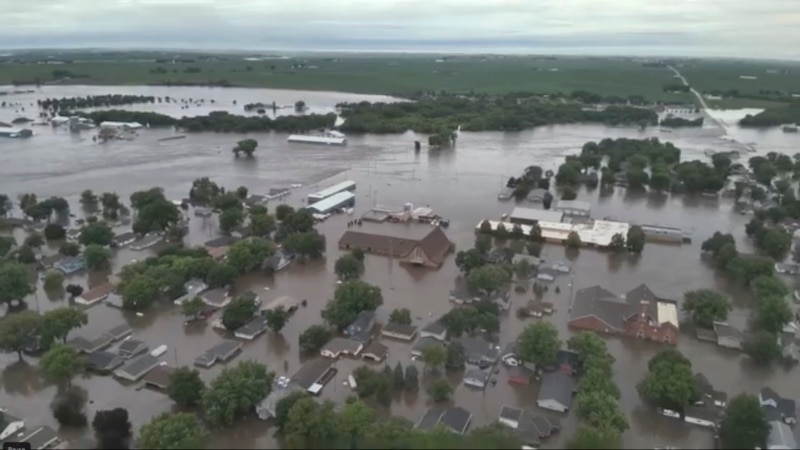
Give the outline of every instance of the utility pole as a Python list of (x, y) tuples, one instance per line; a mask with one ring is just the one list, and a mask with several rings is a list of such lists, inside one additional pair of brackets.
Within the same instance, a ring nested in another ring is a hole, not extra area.
[(394, 258), (393, 251), (393, 239), (389, 239), (389, 257), (388, 262), (389, 286), (390, 290), (393, 290), (392, 276), (393, 256)]

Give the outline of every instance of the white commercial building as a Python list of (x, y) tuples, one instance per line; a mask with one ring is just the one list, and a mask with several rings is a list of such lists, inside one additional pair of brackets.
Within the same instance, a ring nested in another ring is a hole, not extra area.
[[(625, 238), (631, 226), (627, 223), (601, 220), (593, 220), (588, 223), (580, 224), (574, 224), (555, 222), (538, 221), (542, 238), (548, 241), (555, 242), (565, 242), (571, 232), (576, 232), (584, 245), (600, 247), (609, 247), (612, 237), (616, 234), (620, 234)], [(515, 224), (507, 222), (495, 221), (487, 221), (494, 231), (501, 224), (510, 232), (513, 228)], [(531, 226), (527, 225), (519, 225), (526, 236), (530, 233)], [(483, 221), (476, 226), (476, 229), (480, 229)]]

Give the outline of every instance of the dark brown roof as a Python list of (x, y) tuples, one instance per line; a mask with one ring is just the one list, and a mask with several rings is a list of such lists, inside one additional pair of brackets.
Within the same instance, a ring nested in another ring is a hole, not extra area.
[(154, 386), (161, 389), (166, 389), (169, 384), (170, 378), (174, 370), (173, 368), (166, 366), (157, 366), (145, 375), (143, 379), (144, 383)]
[(436, 264), (440, 264), (444, 261), (445, 257), (453, 248), (453, 244), (439, 227), (434, 227), (423, 239), (416, 239), (356, 231), (346, 231), (339, 240), (339, 246), (353, 248), (357, 247), (367, 252), (390, 254), (395, 257), (403, 257), (419, 246), (427, 257)]
[(437, 264), (442, 264), (446, 256), (453, 248), (453, 244), (439, 227), (435, 227), (431, 232), (420, 241), (419, 245), (431, 261)]
[(389, 254), (390, 252), (395, 257), (401, 257), (407, 254), (418, 245), (419, 241), (415, 239), (401, 238), (392, 236), (356, 231), (346, 231), (339, 240), (339, 247), (348, 246), (352, 248), (358, 247), (366, 252), (372, 252)]
[(574, 298), (570, 315), (570, 321), (585, 317), (593, 316), (607, 324), (611, 329), (622, 330), (625, 318), (629, 315), (630, 308), (628, 304), (621, 301), (612, 293), (596, 284), (595, 286), (583, 289), (577, 291)]

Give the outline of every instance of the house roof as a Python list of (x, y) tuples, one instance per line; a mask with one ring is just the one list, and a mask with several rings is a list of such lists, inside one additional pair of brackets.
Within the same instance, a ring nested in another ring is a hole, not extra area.
[(109, 283), (104, 283), (82, 293), (80, 297), (88, 301), (92, 301), (105, 296), (112, 292), (114, 288), (113, 284)]
[(205, 292), (200, 295), (206, 302), (218, 305), (224, 303), (227, 298), (229, 297), (227, 289), (223, 288), (217, 288)]
[(444, 324), (443, 324), (439, 320), (432, 322), (423, 327), (421, 331), (424, 332), (434, 334), (440, 334), (445, 333), (447, 329)]
[(352, 354), (356, 353), (363, 344), (362, 342), (352, 339), (341, 337), (334, 337), (333, 339), (323, 346), (321, 350), (330, 352), (334, 354), (345, 352)]
[(382, 328), (382, 332), (395, 334), (403, 336), (411, 336), (415, 335), (417, 331), (417, 327), (413, 325), (409, 325), (394, 323), (389, 323), (385, 324)]
[(260, 316), (256, 316), (250, 321), (244, 325), (234, 331), (236, 334), (253, 335), (257, 334), (267, 329), (267, 324), (265, 318)]
[(112, 352), (99, 350), (89, 354), (86, 359), (89, 366), (98, 370), (113, 370), (121, 366), (126, 361), (122, 357)]
[[(760, 392), (760, 400), (769, 420), (783, 420), (786, 418), (796, 418), (796, 403), (794, 399), (784, 398), (768, 387), (764, 387)], [(776, 406), (766, 405), (763, 402), (770, 400), (774, 402)]]
[(576, 384), (575, 380), (571, 376), (567, 375), (560, 371), (550, 372), (542, 374), (540, 390), (539, 388), (538, 400), (554, 400), (568, 408), (571, 404), (573, 395)]
[(471, 369), (466, 371), (463, 377), (465, 379), (471, 379), (478, 380), (484, 383), (488, 382), (489, 374), (482, 370), (478, 369)]
[(690, 417), (710, 421), (715, 421), (719, 419), (721, 413), (720, 409), (715, 407), (712, 405), (698, 405), (700, 406), (689, 405), (684, 408), (684, 414), (686, 417)]
[(779, 420), (769, 421), (770, 429), (767, 439), (768, 448), (773, 449), (796, 449), (798, 446), (791, 429), (787, 424)]
[(430, 260), (436, 264), (441, 264), (444, 260), (446, 255), (451, 251), (453, 244), (439, 227), (435, 227), (420, 239), (401, 237), (349, 230), (344, 233), (339, 241), (339, 246), (353, 248), (357, 247), (366, 251), (389, 254), (395, 257), (403, 257), (419, 246)]
[(522, 417), (523, 411), (522, 409), (504, 405), (501, 408), (498, 416), (500, 419), (504, 419), (508, 420), (517, 421)]
[(171, 376), (175, 369), (168, 366), (163, 366), (159, 365), (150, 371), (144, 376), (143, 381), (146, 384), (152, 385), (163, 389), (167, 388), (169, 384)]
[(112, 242), (119, 244), (125, 242), (130, 241), (136, 238), (137, 237), (136, 233), (135, 233), (131, 231), (129, 232), (125, 232), (117, 235), (112, 238)]
[(557, 223), (562, 221), (564, 213), (556, 211), (533, 208), (515, 207), (509, 216), (512, 220), (517, 219), (541, 222), (553, 222)]
[(132, 333), (132, 328), (126, 324), (121, 324), (110, 329), (107, 333), (109, 335), (114, 339), (119, 339), (128, 335)]
[(582, 363), (579, 355), (575, 352), (567, 350), (560, 349), (557, 353), (556, 359), (559, 366), (566, 364), (570, 366), (573, 370), (580, 371), (582, 367)]
[(125, 341), (119, 346), (118, 351), (121, 355), (134, 355), (143, 352), (147, 350), (148, 346), (145, 342), (138, 340), (134, 339), (130, 339)]
[(236, 240), (235, 238), (228, 236), (223, 236), (205, 242), (203, 245), (207, 248), (211, 248), (229, 246), (233, 244)]
[(496, 345), (479, 336), (465, 336), (458, 340), (467, 355), (472, 355), (488, 360), (497, 360), (499, 356), (500, 352)]
[(720, 322), (714, 322), (713, 326), (716, 334), (718, 338), (728, 338), (741, 340), (743, 337), (743, 333), (738, 329), (726, 323)]
[(153, 368), (158, 365), (159, 361), (158, 358), (148, 353), (145, 353), (130, 360), (118, 370), (128, 374), (136, 378), (140, 377)]
[(444, 411), (442, 408), (434, 407), (426, 409), (426, 410), (420, 418), (415, 425), (415, 428), (425, 430), (434, 428), (438, 424), (441, 417)]
[(36, 428), (30, 433), (23, 437), (20, 441), (28, 443), (31, 449), (40, 449), (51, 446), (54, 442), (58, 441), (58, 435), (54, 430), (46, 426)]
[(522, 365), (512, 366), (507, 368), (507, 374), (508, 378), (523, 378), (528, 380), (532, 379), (534, 374), (532, 370), (526, 366)]
[(388, 351), (388, 347), (384, 345), (377, 341), (373, 341), (363, 350), (363, 354), (370, 354), (375, 356), (381, 359), (387, 355)]
[(472, 413), (461, 407), (454, 407), (446, 408), (439, 419), (439, 424), (445, 425), (453, 431), (459, 434), (464, 434), (464, 433), (468, 427), (472, 417)]
[(430, 260), (436, 264), (442, 264), (446, 256), (452, 249), (454, 244), (448, 238), (440, 227), (434, 227), (431, 232), (420, 241), (419, 245)]
[(105, 333), (95, 338), (91, 339), (79, 336), (74, 337), (68, 341), (68, 344), (74, 348), (85, 353), (90, 353), (110, 345), (113, 341), (113, 337), (106, 333)]
[(363, 329), (369, 328), (370, 323), (374, 321), (375, 317), (375, 311), (367, 311), (361, 311), (356, 317), (348, 326), (351, 327), (357, 327)]
[(242, 344), (236, 341), (223, 339), (222, 341), (210, 348), (207, 352), (208, 354), (213, 355), (219, 358), (226, 358), (241, 348)]
[(570, 314), (570, 321), (583, 317), (593, 316), (607, 324), (611, 328), (619, 330), (623, 328), (624, 320), (629, 310), (627, 304), (618, 300), (615, 295), (598, 285), (578, 290), (575, 295)]
[(302, 366), (291, 376), (291, 380), (305, 389), (309, 388), (321, 378), (329, 369), (333, 364), (333, 360), (326, 358), (318, 357), (307, 362)]

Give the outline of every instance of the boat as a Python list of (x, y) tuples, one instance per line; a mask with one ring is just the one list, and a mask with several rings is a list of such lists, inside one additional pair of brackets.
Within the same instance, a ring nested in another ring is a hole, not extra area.
[(0, 130), (0, 137), (15, 138), (27, 138), (32, 136), (33, 134), (32, 130), (28, 129), (24, 129), (7, 127), (2, 127)]
[(797, 133), (798, 131), (798, 126), (796, 125), (787, 125), (782, 127), (782, 129), (784, 133)]
[(291, 134), (288, 138), (288, 142), (293, 143), (321, 144), (322, 145), (346, 145), (347, 141), (346, 137), (343, 133), (333, 130), (327, 130), (320, 135)]
[(349, 375), (348, 377), (348, 381), (347, 381), (351, 389), (355, 390), (357, 388), (357, 384), (355, 379), (353, 375)]

